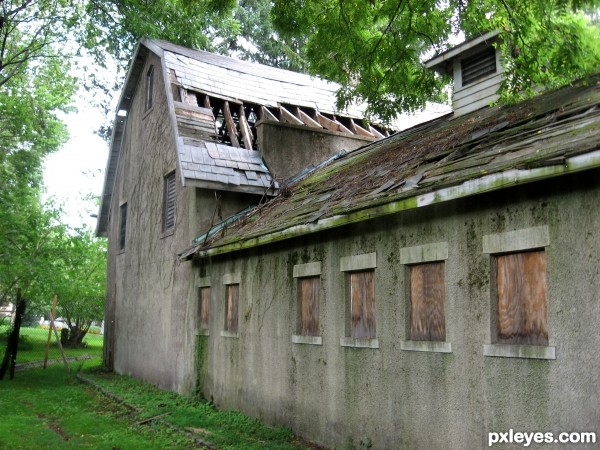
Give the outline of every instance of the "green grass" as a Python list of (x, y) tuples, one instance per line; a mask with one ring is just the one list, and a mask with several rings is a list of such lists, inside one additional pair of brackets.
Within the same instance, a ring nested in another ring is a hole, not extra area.
[[(307, 448), (306, 444), (295, 437), (291, 431), (283, 428), (273, 429), (236, 411), (219, 411), (211, 404), (158, 389), (152, 385), (128, 377), (99, 371), (100, 359), (76, 364), (75, 371), (83, 366), (82, 375), (107, 391), (121, 398), (123, 402), (111, 400), (89, 385), (79, 382), (73, 375), (68, 376), (63, 366), (55, 365), (45, 370), (33, 369), (16, 373), (14, 380), (0, 380), (0, 449), (120, 449), (185, 449), (198, 448), (190, 436), (200, 439), (219, 449), (261, 449), (294, 450)], [(163, 414), (160, 419), (141, 424), (142, 420)], [(126, 404), (136, 407), (134, 413)]]
[(123, 449), (163, 448), (182, 449), (193, 448), (189, 440), (167, 429), (153, 426), (136, 426), (128, 410), (83, 385), (68, 375), (62, 366), (52, 366), (45, 370), (35, 369), (17, 373), (14, 379), (0, 381), (0, 449)]
[[(21, 363), (33, 361), (42, 361), (44, 358), (48, 334), (48, 329), (37, 327), (21, 327), (20, 332), (21, 341), (17, 353), (17, 363)], [(89, 355), (93, 357), (98, 357), (102, 356), (103, 336), (101, 335), (88, 333), (82, 341), (88, 345), (84, 348), (71, 348), (65, 347), (64, 352), (67, 357), (75, 357), (85, 355)], [(52, 332), (51, 343), (49, 351), (49, 359), (59, 359), (61, 356), (54, 332)], [(6, 330), (9, 328), (5, 326), (0, 326), (0, 358), (4, 357), (4, 352), (6, 348)]]

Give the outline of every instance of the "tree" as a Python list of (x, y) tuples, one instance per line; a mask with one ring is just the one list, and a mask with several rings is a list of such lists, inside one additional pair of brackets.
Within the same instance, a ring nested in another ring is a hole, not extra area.
[(422, 61), (448, 48), (452, 38), (463, 34), (468, 38), (482, 32), (498, 29), (502, 32), (501, 48), (508, 75), (503, 90), (505, 100), (532, 93), (535, 87), (554, 87), (571, 81), (600, 67), (599, 33), (577, 11), (582, 7), (595, 8), (600, 5), (598, 0), (369, 0), (275, 0), (272, 12), (274, 23), (284, 41), (305, 41), (303, 48), (310, 72), (338, 82), (343, 86), (338, 95), (338, 104), (342, 107), (356, 100), (368, 102), (370, 113), (389, 120), (400, 111), (410, 111), (423, 107), (426, 100), (438, 98), (446, 80), (423, 68)]
[(5, 303), (17, 285), (27, 290), (37, 276), (36, 267), (44, 267), (43, 260), (50, 252), (48, 237), (59, 229), (58, 211), (41, 204), (42, 174), (43, 158), (60, 147), (68, 137), (66, 127), (58, 117), (59, 111), (68, 111), (71, 97), (75, 89), (74, 79), (68, 75), (69, 68), (66, 57), (57, 47), (58, 30), (64, 30), (62, 23), (54, 24), (53, 20), (66, 21), (64, 11), (60, 9), (67, 2), (23, 0), (18, 2), (4, 1), (0, 3), (0, 224), (0, 304)]
[(58, 237), (60, 250), (52, 265), (52, 274), (45, 282), (47, 293), (46, 298), (50, 298), (50, 291), (57, 294), (59, 298), (57, 309), (57, 315), (64, 318), (68, 326), (67, 346), (80, 346), (85, 336), (93, 322), (102, 320), (104, 313), (104, 306), (106, 282), (106, 240), (94, 236), (91, 230), (83, 229), (77, 229)]

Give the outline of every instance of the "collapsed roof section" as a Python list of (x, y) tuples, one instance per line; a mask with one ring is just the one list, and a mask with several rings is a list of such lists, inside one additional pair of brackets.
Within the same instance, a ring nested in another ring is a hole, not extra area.
[(237, 251), (416, 208), (544, 179), (600, 167), (600, 74), (573, 86), (546, 93), (517, 105), (488, 107), (457, 118), (447, 117), (434, 120), (358, 149), (319, 168), (286, 189), (284, 193), (238, 220), (236, 225), (231, 224), (180, 255), (181, 259), (198, 258)]
[[(290, 172), (279, 176), (268, 169), (270, 165), (265, 156), (266, 145), (279, 167), (291, 156), (297, 158), (299, 153), (303, 159), (296, 160), (290, 171), (311, 166), (342, 149), (352, 149), (389, 135), (387, 128), (364, 120), (366, 105), (353, 105), (343, 112), (336, 109), (336, 93), (338, 85), (310, 76), (183, 47), (164, 41), (142, 39), (136, 48), (118, 104), (96, 232), (101, 236), (106, 236), (109, 210), (128, 112), (142, 80), (144, 67), (151, 52), (160, 58), (168, 94), (169, 109), (173, 117), (167, 118), (175, 128), (175, 142), (183, 183), (206, 188), (259, 194), (276, 195), (278, 187), (277, 178), (284, 179), (290, 177)], [(257, 128), (261, 123), (280, 126), (318, 132), (329, 139), (327, 145), (300, 145), (302, 152), (298, 151), (299, 142), (305, 142), (304, 136), (292, 135), (297, 147), (291, 148), (280, 140), (264, 141), (269, 133), (264, 131), (262, 143)], [(400, 118), (406, 124), (447, 113), (447, 109), (434, 104), (429, 104), (424, 116), (412, 115)]]

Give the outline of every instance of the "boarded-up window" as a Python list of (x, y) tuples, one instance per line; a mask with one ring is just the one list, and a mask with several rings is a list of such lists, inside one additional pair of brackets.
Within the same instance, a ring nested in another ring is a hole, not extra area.
[(226, 286), (226, 306), (225, 327), (225, 331), (236, 333), (238, 332), (238, 318), (239, 296), (239, 284), (231, 284)]
[(361, 338), (372, 339), (376, 338), (376, 329), (374, 309), (375, 300), (374, 289), (374, 271), (351, 272), (350, 276), (351, 290), (351, 338)]
[(544, 250), (496, 256), (497, 270), (498, 322), (498, 343), (542, 345), (548, 345), (546, 282), (546, 259)]
[(298, 285), (300, 312), (300, 334), (305, 335), (314, 336), (319, 335), (319, 310), (320, 304), (319, 300), (320, 288), (320, 277), (312, 277), (300, 278), (298, 281)]
[(163, 231), (168, 231), (174, 228), (175, 222), (176, 189), (176, 181), (175, 172), (174, 172), (164, 178), (164, 196), (163, 219)]
[(445, 341), (446, 336), (445, 327), (445, 289), (444, 262), (434, 262), (414, 265), (410, 267), (410, 340)]
[(126, 234), (127, 212), (127, 203), (125, 203), (120, 206), (120, 215), (119, 238), (119, 250), (125, 250)]
[(200, 329), (205, 330), (209, 329), (209, 322), (210, 300), (210, 296), (211, 292), (210, 287), (200, 287), (199, 290), (199, 304), (198, 302), (199, 310), (199, 319), (200, 323), (199, 325)]
[(146, 75), (146, 98), (145, 109), (148, 110), (152, 108), (153, 102), (154, 69), (151, 65)]

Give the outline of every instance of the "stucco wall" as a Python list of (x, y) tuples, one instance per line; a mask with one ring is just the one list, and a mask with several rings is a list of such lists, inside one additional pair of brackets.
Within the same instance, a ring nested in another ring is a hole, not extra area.
[(352, 150), (374, 141), (374, 138), (346, 135), (342, 133), (299, 125), (264, 120), (257, 123), (257, 139), (260, 151), (273, 177), (279, 180), (285, 180), (296, 175), (304, 169), (312, 165), (316, 165), (342, 150)]
[[(198, 336), (198, 372), (204, 395), (221, 407), (239, 409), (277, 425), (287, 425), (300, 434), (329, 446), (372, 444), (372, 448), (487, 448), (488, 432), (525, 431), (530, 432), (595, 431), (599, 430), (600, 338), (596, 329), (600, 320), (600, 238), (597, 229), (600, 219), (600, 172), (594, 172), (450, 202), (231, 255), (213, 257), (196, 267), (198, 279), (211, 286), (210, 336)], [(549, 241), (546, 251), (549, 345), (556, 349), (556, 360), (484, 356), (484, 345), (491, 343), (491, 256), (482, 252), (484, 235), (547, 226)], [(450, 354), (401, 350), (401, 341), (407, 340), (407, 267), (400, 262), (401, 248), (446, 242), (449, 254), (445, 265), (446, 309), (446, 341), (452, 345)], [(339, 340), (345, 333), (345, 274), (340, 271), (340, 258), (376, 252), (375, 296), (378, 349), (342, 347)], [(320, 325), (323, 345), (292, 344), (297, 312), (296, 281), (293, 277), (293, 265), (318, 261), (322, 264)], [(223, 275), (240, 276), (239, 338), (220, 336), (224, 321), (225, 289)]]
[[(193, 325), (187, 322), (193, 315), (192, 306), (185, 300), (193, 294), (190, 279), (194, 276), (189, 265), (176, 264), (176, 253), (190, 244), (192, 234), (197, 230), (190, 230), (188, 217), (190, 200), (189, 190), (182, 187), (177, 164), (172, 125), (168, 118), (168, 106), (160, 60), (155, 55), (150, 54), (138, 86), (127, 120), (111, 206), (109, 227), (108, 302), (107, 308), (114, 321), (114, 368), (117, 372), (133, 375), (171, 390), (190, 391), (195, 387), (194, 363), (190, 359), (195, 347)], [(166, 233), (162, 231), (164, 177), (176, 170), (176, 224), (173, 232)], [(151, 63), (154, 67), (154, 92), (153, 107), (145, 112), (145, 77)], [(119, 250), (120, 207), (125, 201), (128, 205), (125, 250)]]

